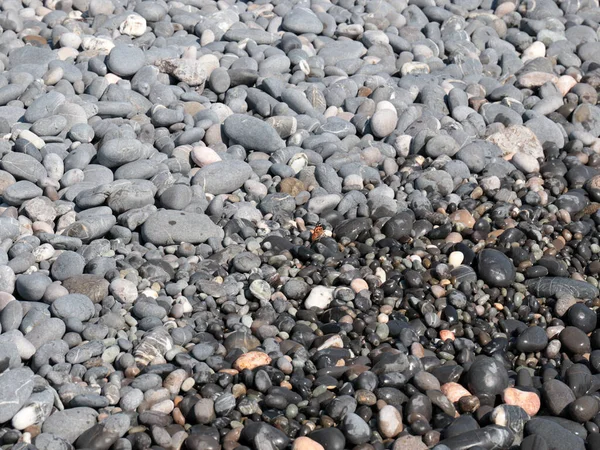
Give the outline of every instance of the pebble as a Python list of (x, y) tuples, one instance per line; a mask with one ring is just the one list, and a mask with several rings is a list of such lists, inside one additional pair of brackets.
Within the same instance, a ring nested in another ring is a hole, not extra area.
[(530, 435), (539, 436), (547, 444), (547, 448), (552, 450), (575, 449), (581, 450), (585, 449), (584, 440), (580, 437), (573, 434), (558, 424), (543, 418), (536, 418), (529, 421), (525, 426), (525, 434)]
[(386, 405), (379, 411), (377, 420), (380, 433), (386, 438), (394, 438), (403, 431), (402, 417), (397, 408), (391, 405)]
[[(226, 161), (216, 161), (200, 169), (194, 176), (192, 180), (192, 184), (201, 186), (206, 193), (217, 195), (220, 194), (229, 194), (243, 186), (245, 182), (249, 180), (252, 174), (252, 167), (248, 164), (242, 161), (234, 160), (228, 160)], [(228, 174), (228, 177), (223, 177), (224, 172)]]
[(505, 368), (499, 362), (492, 358), (482, 355), (475, 360), (467, 372), (469, 391), (476, 395), (483, 394), (494, 395), (501, 394), (508, 385), (508, 374)]
[(559, 380), (553, 379), (555, 380), (550, 380), (544, 383), (542, 395), (546, 406), (553, 415), (559, 415), (563, 414), (570, 403), (571, 403), (575, 400), (575, 396), (568, 385)]
[(258, 367), (262, 366), (267, 365), (271, 362), (271, 358), (267, 354), (260, 352), (256, 351), (252, 351), (240, 356), (234, 363), (234, 368), (239, 371), (249, 369), (247, 370), (252, 370)]
[(342, 449), (597, 448), (600, 444), (595, 380), (599, 370), (597, 325), (599, 248), (596, 233), (600, 192), (597, 17), (593, 4), (541, 0), (536, 3), (444, 2), (204, 2), (12, 1), (0, 11), (0, 378), (0, 444), (4, 447), (123, 449)]
[(327, 308), (333, 299), (333, 289), (322, 286), (315, 286), (311, 291), (307, 298), (305, 299), (304, 304), (305, 308), (309, 309), (312, 308), (318, 308), (323, 310)]
[(30, 368), (26, 367), (16, 368), (6, 371), (0, 375), (0, 419), (3, 423), (10, 421), (13, 417), (27, 401), (33, 392), (34, 386), (34, 373)]
[(535, 392), (531, 392), (509, 387), (503, 391), (503, 399), (506, 404), (511, 405), (519, 406), (531, 417), (535, 416), (539, 411), (541, 406), (540, 397)]
[(223, 124), (223, 131), (227, 138), (249, 150), (253, 150), (268, 153), (272, 153), (284, 147), (284, 142), (279, 136), (273, 127), (261, 120), (253, 117), (239, 114), (233, 114), (227, 118)]
[(479, 254), (478, 261), (478, 270), (479, 274), (484, 281), (492, 287), (507, 287), (515, 280), (516, 272), (514, 265), (509, 258), (498, 250), (490, 249), (485, 249)]
[(224, 234), (222, 230), (212, 222), (207, 215), (195, 213), (171, 210), (160, 210), (149, 216), (143, 224), (141, 231), (143, 238), (156, 245), (171, 245), (182, 242), (193, 244), (205, 243), (209, 238), (222, 238)]

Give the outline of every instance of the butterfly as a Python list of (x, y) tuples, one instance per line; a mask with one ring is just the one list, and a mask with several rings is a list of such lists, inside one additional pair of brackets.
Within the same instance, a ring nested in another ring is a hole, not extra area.
[(317, 223), (315, 227), (311, 232), (311, 242), (315, 242), (319, 240), (325, 233), (325, 229), (321, 223)]

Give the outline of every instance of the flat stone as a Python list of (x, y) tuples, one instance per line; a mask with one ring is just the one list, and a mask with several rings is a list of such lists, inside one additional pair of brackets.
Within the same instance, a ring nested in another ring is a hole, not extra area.
[(568, 295), (582, 299), (592, 299), (599, 296), (599, 292), (597, 288), (588, 283), (570, 278), (556, 277), (543, 277), (526, 281), (525, 283), (529, 291), (538, 297), (549, 297), (561, 295)]
[(208, 216), (201, 214), (170, 210), (160, 210), (150, 216), (143, 224), (141, 230), (142, 237), (147, 241), (151, 242), (156, 245), (169, 245), (178, 244), (184, 242), (192, 244), (198, 244), (203, 243), (210, 238), (222, 239), (225, 236), (223, 230), (212, 222)]
[(228, 138), (243, 146), (247, 150), (252, 150), (261, 151), (267, 153), (272, 153), (284, 147), (285, 143), (279, 136), (276, 130), (266, 122), (248, 115), (237, 114), (233, 114), (226, 119), (223, 125), (223, 131)]

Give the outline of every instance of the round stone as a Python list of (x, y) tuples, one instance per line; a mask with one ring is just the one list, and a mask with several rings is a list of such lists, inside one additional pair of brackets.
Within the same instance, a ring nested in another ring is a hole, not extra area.
[(516, 271), (512, 262), (506, 255), (499, 251), (494, 249), (483, 249), (478, 257), (478, 274), (486, 283), (492, 287), (508, 287), (515, 281)]

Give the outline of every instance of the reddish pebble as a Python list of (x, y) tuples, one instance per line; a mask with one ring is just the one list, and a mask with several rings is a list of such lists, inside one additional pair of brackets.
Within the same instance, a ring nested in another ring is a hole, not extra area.
[(448, 339), (452, 340), (453, 341), (455, 340), (455, 336), (453, 332), (449, 330), (441, 330), (439, 334), (440, 334), (440, 339), (443, 339), (441, 340), (445, 341)]
[(324, 450), (324, 447), (322, 445), (306, 436), (303, 436), (296, 438), (292, 446), (292, 450)]
[(453, 403), (457, 402), (461, 398), (465, 396), (470, 396), (471, 394), (469, 391), (459, 384), (454, 382), (449, 382), (441, 386), (441, 390), (444, 395)]
[(524, 391), (514, 388), (506, 388), (503, 393), (503, 399), (506, 404), (511, 405), (519, 406), (531, 416), (536, 415), (539, 410), (541, 405), (539, 396), (533, 392)]

